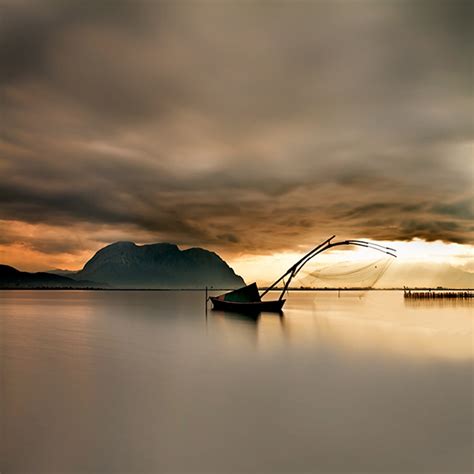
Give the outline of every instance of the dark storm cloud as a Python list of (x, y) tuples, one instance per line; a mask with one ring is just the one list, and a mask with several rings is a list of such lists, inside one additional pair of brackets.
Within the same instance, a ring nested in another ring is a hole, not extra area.
[(118, 0), (103, 3), (91, 1), (69, 0), (65, 2), (57, 1), (29, 1), (3, 0), (0, 4), (0, 12), (2, 17), (0, 34), (1, 58), (3, 67), (0, 78), (5, 82), (9, 82), (31, 76), (36, 76), (48, 73), (42, 66), (46, 66), (51, 49), (57, 46), (62, 34), (71, 28), (86, 23), (94, 24), (98, 27), (109, 26), (126, 29), (134, 26), (138, 28), (141, 22), (143, 9), (139, 2), (134, 2)]
[[(132, 239), (168, 240), (191, 245), (260, 252), (288, 248), (333, 233), (382, 239), (410, 239), (415, 237), (472, 243), (472, 101), (472, 5), (471, 1), (365, 2), (269, 2), (11, 1), (0, 0), (0, 219), (59, 226), (75, 226), (78, 234), (107, 224), (123, 230)], [(37, 239), (37, 245), (48, 251), (48, 243)]]
[(442, 203), (435, 205), (432, 210), (436, 213), (446, 215), (454, 216), (461, 219), (470, 220), (474, 220), (474, 199), (464, 199), (452, 202)]

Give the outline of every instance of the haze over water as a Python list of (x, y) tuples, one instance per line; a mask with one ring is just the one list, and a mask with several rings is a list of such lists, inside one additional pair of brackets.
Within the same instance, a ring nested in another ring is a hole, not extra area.
[(472, 471), (473, 415), (473, 342), (472, 306), (465, 303), (405, 304), (401, 292), (320, 292), (290, 292), (283, 317), (267, 314), (256, 321), (229, 314), (210, 311), (205, 319), (203, 292), (179, 292), (4, 291), (0, 293), (0, 376), (2, 391), (2, 472), (274, 472), (407, 473), (430, 472), (459, 473)]

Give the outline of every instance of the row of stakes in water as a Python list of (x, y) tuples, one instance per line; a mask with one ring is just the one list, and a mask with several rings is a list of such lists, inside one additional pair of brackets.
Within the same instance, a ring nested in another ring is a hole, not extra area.
[(405, 289), (404, 292), (404, 298), (423, 299), (468, 299), (474, 297), (474, 292), (461, 290), (457, 291), (444, 291), (440, 290), (434, 291), (430, 290), (426, 291), (421, 291)]

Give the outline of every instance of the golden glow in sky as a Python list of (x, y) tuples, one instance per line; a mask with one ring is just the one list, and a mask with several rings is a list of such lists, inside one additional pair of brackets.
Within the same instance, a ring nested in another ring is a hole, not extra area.
[[(415, 239), (410, 242), (399, 242), (381, 241), (377, 243), (396, 249), (398, 258), (392, 263), (384, 281), (387, 286), (403, 286), (403, 281), (398, 277), (390, 277), (396, 272), (397, 268), (410, 267), (415, 264), (425, 272), (428, 267), (435, 273), (438, 266), (445, 266), (444, 270), (452, 268), (454, 273), (463, 272), (469, 273), (465, 280), (474, 283), (474, 246), (453, 243), (435, 242), (427, 242), (420, 239)], [(247, 282), (256, 281), (261, 285), (268, 285), (278, 278), (287, 269), (299, 259), (307, 251), (303, 249), (301, 253), (291, 252), (285, 252), (263, 256), (251, 255), (229, 260), (229, 262), (236, 272), (244, 276)], [(369, 249), (353, 247), (348, 250), (335, 249), (319, 255), (308, 265), (316, 269), (319, 263), (321, 266), (334, 265), (344, 261), (361, 262), (374, 261), (382, 255), (377, 252)], [(454, 284), (452, 275), (447, 275), (444, 285), (449, 286)], [(410, 281), (416, 281), (417, 274), (415, 270)]]
[[(99, 248), (120, 240), (130, 240), (130, 231), (104, 225), (97, 228), (93, 226), (77, 226), (61, 227), (42, 224), (31, 224), (18, 221), (0, 221), (0, 230), (5, 238), (5, 242), (0, 242), (0, 263), (7, 264), (24, 271), (44, 271), (54, 269), (80, 270)], [(373, 241), (385, 246), (395, 248), (397, 252), (397, 257), (377, 284), (384, 287), (415, 286), (435, 286), (474, 287), (474, 246), (466, 244), (450, 243), (438, 241), (428, 242), (419, 238), (411, 241)], [(300, 258), (324, 239), (315, 239), (310, 243), (307, 237), (308, 245), (298, 245), (297, 251), (256, 252), (251, 254), (207, 246), (206, 248), (219, 254), (248, 283), (255, 281), (261, 285), (267, 285), (273, 282)], [(336, 266), (351, 261), (357, 268), (357, 261), (362, 266), (366, 263), (378, 260), (385, 255), (375, 251), (359, 247), (339, 247), (319, 255), (304, 268), (308, 271), (327, 266)], [(325, 283), (303, 281), (304, 270), (294, 282), (295, 286), (301, 285), (320, 286)], [(140, 244), (155, 242), (147, 235), (143, 235), (143, 240), (136, 242)], [(357, 286), (357, 280), (347, 282), (341, 281), (340, 285)], [(183, 250), (194, 245), (179, 245)], [(269, 234), (268, 239), (272, 243), (273, 237)], [(335, 240), (345, 240), (336, 236)]]

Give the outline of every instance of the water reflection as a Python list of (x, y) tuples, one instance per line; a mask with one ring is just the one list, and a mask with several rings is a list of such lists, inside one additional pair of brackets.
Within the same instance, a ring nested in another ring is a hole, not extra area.
[(405, 298), (404, 301), (405, 306), (413, 308), (440, 307), (448, 308), (465, 307), (470, 308), (474, 308), (474, 299), (470, 298), (409, 298)]
[(214, 316), (219, 317), (225, 318), (231, 320), (243, 322), (253, 325), (257, 325), (261, 317), (261, 313), (240, 313), (236, 311), (232, 312), (229, 312), (217, 310), (212, 310), (211, 314)]
[(282, 343), (289, 338), (289, 327), (286, 322), (284, 312), (276, 313), (271, 313), (261, 312), (263, 313), (250, 314), (234, 312), (229, 312), (213, 310), (210, 313), (213, 319), (220, 331), (228, 331), (230, 339), (236, 341), (237, 335), (251, 338), (253, 346), (262, 350), (267, 346), (275, 345), (277, 342)]
[(411, 302), (407, 303), (400, 292), (377, 292), (372, 294), (351, 292), (337, 294), (333, 292), (300, 293), (290, 301), (282, 314), (266, 313), (251, 315), (211, 310), (210, 315), (217, 320), (221, 320), (222, 324), (216, 325), (215, 330), (227, 331), (226, 341), (230, 344), (231, 339), (237, 346), (248, 335), (253, 346), (263, 351), (280, 349), (286, 346), (299, 350), (314, 350), (323, 347), (329, 347), (341, 351), (364, 351), (410, 357), (441, 357), (451, 359), (473, 359), (472, 337), (473, 331), (472, 307), (469, 303), (459, 304), (452, 300)]
[(291, 293), (283, 315), (264, 313), (255, 318), (218, 311), (205, 312), (202, 294), (179, 292), (0, 292), (0, 376), (3, 398), (0, 425), (8, 435), (2, 448), (2, 472), (218, 472), (222, 473), (291, 472), (385, 473), (406, 472), (472, 472), (473, 375), (472, 316), (471, 307), (406, 306), (400, 292), (376, 292), (364, 295), (331, 292)]

